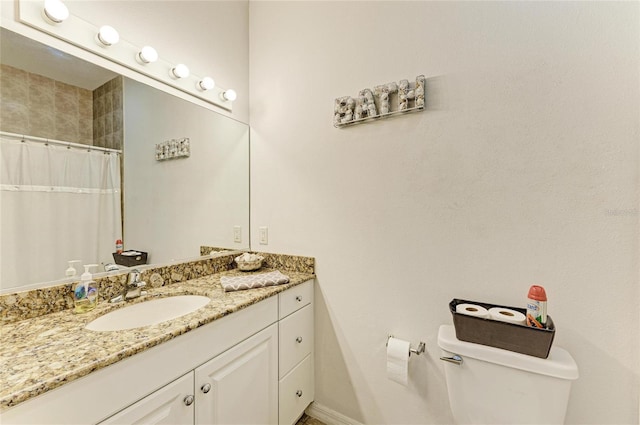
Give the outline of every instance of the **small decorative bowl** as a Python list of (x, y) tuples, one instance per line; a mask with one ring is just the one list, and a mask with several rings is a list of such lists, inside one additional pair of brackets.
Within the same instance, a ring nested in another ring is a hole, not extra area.
[(254, 254), (250, 254), (246, 253), (234, 258), (239, 270), (244, 271), (251, 271), (259, 269), (262, 265), (264, 258), (261, 256)]

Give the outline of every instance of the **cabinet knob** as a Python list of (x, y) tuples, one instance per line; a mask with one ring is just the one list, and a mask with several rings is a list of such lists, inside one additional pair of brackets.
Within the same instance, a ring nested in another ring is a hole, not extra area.
[(297, 390), (296, 393), (296, 394), (298, 397), (302, 397), (303, 393), (301, 390)]
[(296, 301), (300, 302), (302, 301), (302, 297), (298, 295), (298, 296), (295, 297)]
[(183, 401), (186, 406), (190, 406), (194, 401), (194, 397), (193, 395), (189, 395), (185, 397)]
[(206, 394), (207, 393), (210, 391), (211, 387), (211, 386), (208, 382), (201, 387), (201, 391)]
[(299, 336), (296, 338), (296, 342), (298, 343), (302, 343), (303, 339), (303, 338)]

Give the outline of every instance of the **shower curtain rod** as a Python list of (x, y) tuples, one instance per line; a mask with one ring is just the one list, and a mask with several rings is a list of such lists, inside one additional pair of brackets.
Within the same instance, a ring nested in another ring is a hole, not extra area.
[(91, 150), (102, 151), (106, 153), (112, 153), (121, 154), (122, 152), (121, 150), (99, 147), (88, 145), (82, 144), (39, 137), (0, 131), (0, 136), (14, 138), (23, 140), (27, 140), (49, 144), (63, 145), (64, 146), (77, 148)]

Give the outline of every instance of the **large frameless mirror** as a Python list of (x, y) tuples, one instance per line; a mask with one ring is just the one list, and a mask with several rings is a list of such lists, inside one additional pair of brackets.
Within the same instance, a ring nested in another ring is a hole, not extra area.
[[(99, 264), (95, 271), (104, 271), (104, 264), (112, 263), (117, 239), (123, 239), (125, 249), (147, 253), (147, 263), (157, 264), (198, 256), (201, 245), (235, 249), (249, 249), (249, 127), (245, 124), (141, 83), (119, 75), (8, 30), (1, 27), (0, 64), (0, 129), (2, 133), (0, 173), (2, 187), (0, 204), (1, 236), (0, 289), (5, 292), (63, 279), (70, 260), (80, 260), (74, 267), (81, 273), (83, 264)], [(188, 146), (188, 155), (158, 155), (157, 150), (184, 145)]]

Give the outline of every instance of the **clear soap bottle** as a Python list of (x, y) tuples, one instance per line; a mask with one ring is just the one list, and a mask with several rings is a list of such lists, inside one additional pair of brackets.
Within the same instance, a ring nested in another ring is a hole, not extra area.
[(85, 271), (81, 276), (80, 282), (75, 286), (73, 295), (74, 301), (74, 313), (84, 313), (94, 309), (98, 302), (98, 287), (96, 282), (92, 279), (92, 275), (90, 272), (90, 267), (97, 267), (97, 264), (91, 264), (87, 265), (84, 265)]

